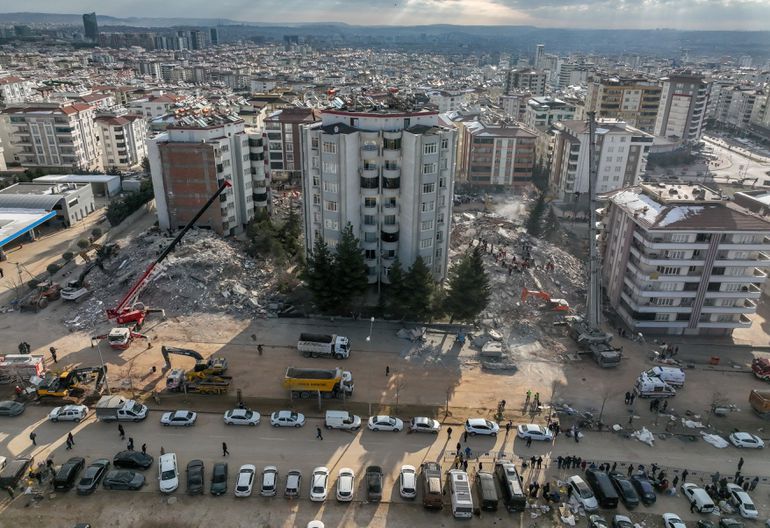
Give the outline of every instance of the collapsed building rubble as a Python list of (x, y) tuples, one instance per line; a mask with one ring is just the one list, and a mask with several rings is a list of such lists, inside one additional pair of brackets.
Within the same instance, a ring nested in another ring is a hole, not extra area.
[[(255, 259), (247, 255), (240, 241), (222, 238), (208, 231), (193, 229), (161, 265), (159, 270), (139, 296), (139, 301), (148, 306), (163, 308), (169, 316), (183, 315), (195, 312), (224, 313), (248, 316), (275, 316), (282, 307), (283, 296), (278, 293), (278, 285), (289, 278), (278, 272), (267, 262)], [(156, 229), (150, 229), (126, 244), (121, 244), (121, 252), (105, 266), (105, 271), (90, 273), (89, 280), (91, 295), (80, 304), (76, 304), (65, 323), (70, 329), (90, 329), (106, 321), (105, 310), (115, 305), (131, 285), (144, 271), (150, 262), (172, 241), (173, 237), (164, 235)]]

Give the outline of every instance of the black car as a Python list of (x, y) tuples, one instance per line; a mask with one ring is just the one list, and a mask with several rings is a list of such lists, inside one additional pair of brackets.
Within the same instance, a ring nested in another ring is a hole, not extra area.
[(97, 459), (90, 464), (85, 470), (77, 486), (77, 493), (81, 495), (91, 494), (96, 488), (101, 480), (109, 469), (110, 465), (110, 461), (106, 459)]
[(122, 451), (116, 454), (113, 459), (113, 464), (116, 468), (135, 469), (140, 469), (144, 470), (149, 468), (152, 465), (153, 457), (144, 453), (130, 450)]
[(367, 493), (367, 499), (370, 501), (379, 501), (382, 499), (383, 485), (383, 472), (381, 467), (377, 466), (370, 466), (366, 468), (365, 478)]
[(630, 480), (644, 505), (653, 505), (656, 501), (656, 495), (653, 486), (647, 478), (642, 475), (633, 475)]
[(103, 486), (105, 489), (126, 490), (139, 490), (145, 483), (145, 479), (144, 475), (136, 471), (128, 470), (112, 470), (107, 473), (103, 480)]
[(210, 491), (211, 495), (221, 495), (227, 492), (228, 467), (227, 463), (221, 462), (215, 464), (213, 468)]
[(632, 509), (639, 505), (640, 501), (639, 496), (630, 480), (623, 474), (615, 472), (609, 475), (613, 485), (618, 495), (624, 504), (628, 509)]
[(189, 462), (186, 469), (187, 475), (187, 493), (191, 495), (203, 494), (204, 484), (204, 465), (202, 461), (197, 459)]
[(53, 480), (54, 489), (61, 490), (70, 490), (74, 485), (79, 472), (82, 470), (85, 464), (85, 459), (81, 457), (72, 457), (64, 463), (56, 474)]
[(25, 409), (25, 405), (20, 402), (8, 400), (4, 401), (0, 401), (0, 416), (16, 416), (21, 414)]

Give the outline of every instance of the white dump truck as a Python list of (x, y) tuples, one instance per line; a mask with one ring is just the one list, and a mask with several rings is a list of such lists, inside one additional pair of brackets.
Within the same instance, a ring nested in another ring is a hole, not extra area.
[(100, 420), (105, 422), (118, 421), (126, 421), (139, 422), (147, 417), (148, 411), (147, 407), (133, 400), (127, 399), (120, 396), (115, 395), (113, 396), (102, 396), (95, 406), (96, 417)]
[(297, 348), (305, 357), (327, 357), (339, 360), (348, 358), (350, 354), (350, 343), (348, 338), (343, 336), (326, 334), (318, 334), (302, 333), (299, 338)]

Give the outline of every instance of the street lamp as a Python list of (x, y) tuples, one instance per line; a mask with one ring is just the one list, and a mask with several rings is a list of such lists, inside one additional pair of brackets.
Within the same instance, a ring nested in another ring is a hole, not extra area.
[(370, 342), (371, 341), (371, 337), (373, 326), (373, 324), (375, 320), (376, 319), (372, 316), (370, 319), (370, 327), (369, 334), (366, 338), (366, 342)]

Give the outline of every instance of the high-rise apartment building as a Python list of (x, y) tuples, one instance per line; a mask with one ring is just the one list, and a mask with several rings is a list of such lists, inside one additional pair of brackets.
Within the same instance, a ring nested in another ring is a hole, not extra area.
[(545, 44), (537, 44), (536, 49), (534, 60), (534, 69), (543, 69), (543, 59), (545, 55)]
[(519, 125), (487, 125), (478, 120), (465, 122), (462, 129), (464, 137), (462, 142), (463, 148), (458, 155), (458, 174), (464, 175), (464, 180), (473, 185), (490, 186), (509, 189), (518, 186), (525, 186), (531, 183), (535, 159), (535, 133)]
[(650, 183), (613, 192), (602, 217), (603, 232), (600, 238), (603, 242), (602, 275), (606, 294), (615, 313), (635, 332), (676, 335), (730, 335), (735, 328), (751, 327), (749, 315), (755, 313), (770, 260), (770, 224), (765, 218), (749, 212), (712, 189), (698, 185), (679, 185)]
[(11, 75), (0, 77), (0, 105), (6, 106), (23, 103), (32, 100), (35, 95), (33, 83), (17, 76)]
[(727, 88), (723, 88), (719, 91), (715, 109), (714, 121), (717, 125), (738, 130), (744, 130), (748, 128), (753, 114), (756, 115), (755, 106), (758, 102), (762, 103), (764, 95), (763, 90), (758, 90), (752, 87), (742, 86), (732, 86)]
[(143, 117), (139, 115), (106, 115), (98, 115), (95, 119), (102, 157), (102, 164), (105, 169), (114, 167), (121, 170), (129, 170), (139, 166), (147, 155), (146, 138), (147, 125)]
[(531, 128), (547, 128), (559, 121), (573, 120), (575, 116), (575, 106), (568, 103), (562, 100), (548, 96), (541, 97), (532, 97), (527, 103), (523, 118), (524, 123)]
[(315, 122), (320, 119), (316, 110), (308, 108), (289, 107), (277, 110), (266, 117), (264, 121), (268, 143), (267, 148), (271, 176), (275, 180), (286, 180), (299, 183), (303, 165), (303, 152), (301, 148), (301, 126)]
[(306, 248), (311, 251), (317, 238), (322, 237), (332, 247), (336, 246), (346, 225), (350, 223), (364, 250), (370, 284), (387, 283), (390, 267), (397, 256), (406, 269), (420, 255), (437, 280), (444, 279), (447, 270), (449, 239), (453, 200), (456, 132), (454, 128), (440, 125), (438, 113), (432, 111), (380, 108), (363, 111), (327, 110), (322, 112), (320, 123), (304, 126), (302, 144), (304, 160), (303, 181), (304, 220)]
[(99, 36), (99, 32), (96, 13), (92, 11), (92, 13), (83, 14), (84, 34), (86, 39), (96, 42)]
[(102, 170), (102, 165), (97, 132), (94, 120), (95, 112), (91, 105), (82, 103), (61, 104), (57, 103), (36, 103), (6, 108), (3, 113), (7, 114), (11, 130), (11, 140), (16, 148), (19, 161), (23, 166), (40, 167), (65, 167), (69, 169)]
[(269, 179), (266, 175), (262, 134), (260, 130), (246, 129), (242, 120), (230, 114), (206, 114), (181, 118), (177, 123), (148, 141), (148, 154), (156, 202), (159, 225), (162, 229), (174, 229), (184, 226), (225, 180), (230, 180), (232, 186), (220, 195), (219, 206), (210, 207), (197, 224), (207, 226), (221, 235), (234, 235), (242, 232), (243, 226), (253, 218), (256, 208), (267, 208), (270, 198)]
[(656, 135), (691, 144), (697, 143), (701, 138), (708, 98), (708, 86), (702, 75), (687, 72), (673, 74), (661, 79), (662, 84), (661, 99), (654, 131)]
[(596, 112), (597, 117), (617, 119), (650, 134), (654, 133), (660, 102), (662, 89), (658, 82), (641, 78), (622, 78), (614, 77), (597, 80), (589, 84), (585, 107), (587, 112)]
[[(654, 137), (621, 121), (604, 119), (597, 121), (595, 133), (597, 174), (596, 179), (596, 193), (602, 193), (638, 184), (641, 173), (645, 170), (647, 157)], [(556, 123), (549, 185), (558, 200), (568, 203), (586, 203), (589, 189), (589, 127), (587, 122), (574, 120)]]
[(545, 90), (547, 79), (546, 73), (538, 70), (526, 69), (515, 69), (508, 72), (506, 77), (505, 92), (508, 95), (524, 91), (528, 92), (536, 96), (541, 96), (545, 94)]

